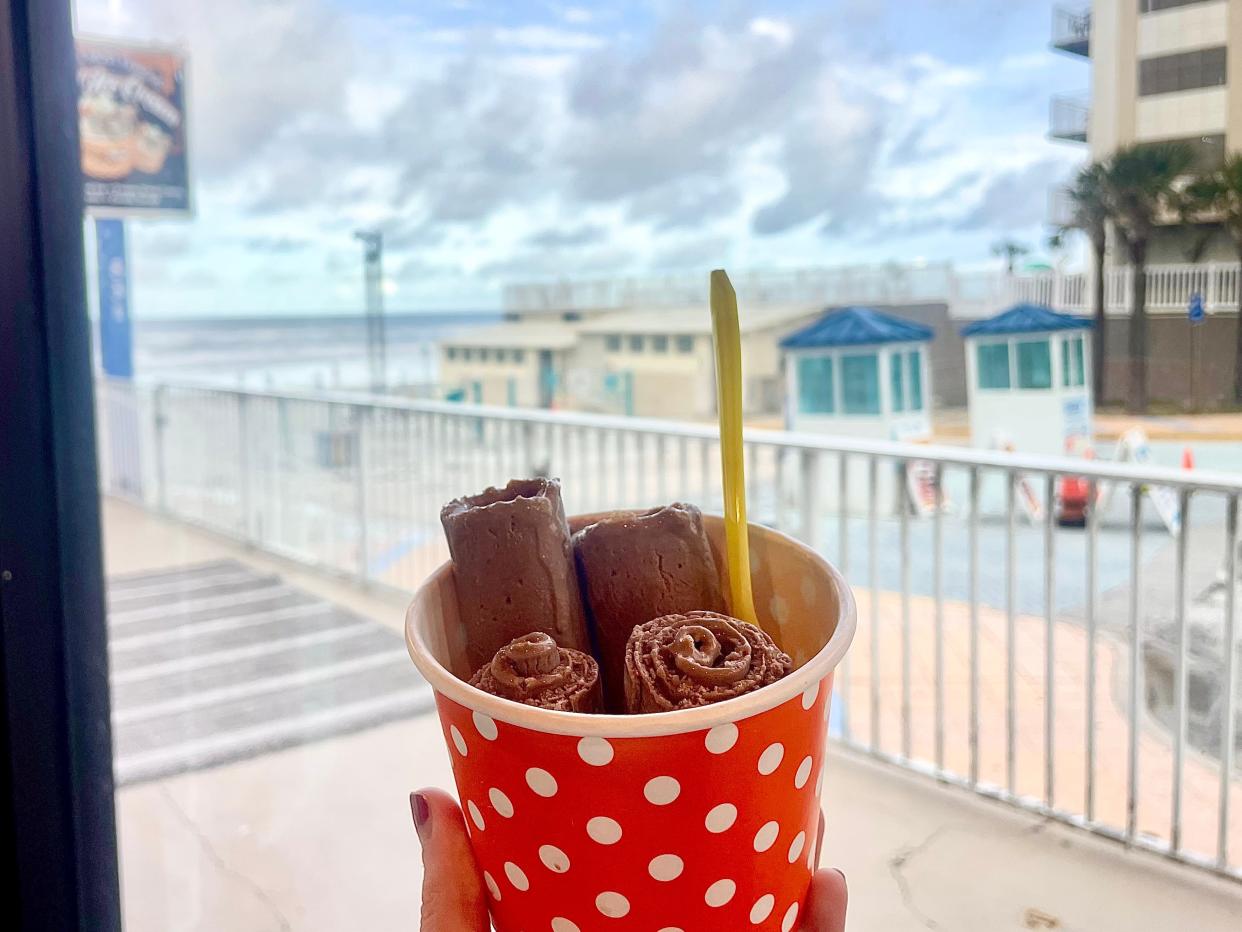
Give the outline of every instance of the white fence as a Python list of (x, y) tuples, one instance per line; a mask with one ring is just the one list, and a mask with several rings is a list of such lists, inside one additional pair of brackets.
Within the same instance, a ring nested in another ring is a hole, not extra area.
[[(1242, 877), (1242, 782), (1234, 766), (1238, 704), (1236, 601), (1239, 477), (1231, 475), (761, 431), (747, 434), (747, 475), (752, 518), (795, 534), (836, 561), (857, 589), (861, 613), (859, 638), (837, 677), (833, 733), (841, 742), (902, 766), (1074, 825), (1235, 878)], [(535, 471), (563, 477), (566, 507), (576, 514), (681, 499), (719, 511), (716, 431), (700, 425), (351, 395), (278, 394), (168, 385), (104, 384), (98, 390), (103, 491), (363, 584), (410, 590), (446, 557), (438, 522), (440, 504), (460, 494)], [(1084, 529), (1058, 526), (1055, 491), (1066, 476), (1082, 476), (1096, 491), (1111, 490), (1112, 507), (1089, 510)], [(881, 491), (905, 488), (905, 466), (924, 462), (937, 480), (939, 508), (922, 520)], [(1182, 533), (1170, 539), (1148, 501), (1148, 488), (1170, 488), (1182, 515)]]
[[(1237, 311), (1240, 268), (1237, 263), (1202, 263), (1147, 266), (1147, 310), (1154, 313), (1186, 312), (1192, 295), (1199, 294), (1208, 313)], [(1011, 285), (1013, 299), (1049, 305), (1059, 310), (1079, 313), (1091, 311), (1091, 273), (1069, 273), (1047, 272), (1015, 277)], [(1122, 267), (1107, 269), (1105, 273), (1105, 306), (1108, 314), (1129, 313), (1132, 294), (1131, 269)]]

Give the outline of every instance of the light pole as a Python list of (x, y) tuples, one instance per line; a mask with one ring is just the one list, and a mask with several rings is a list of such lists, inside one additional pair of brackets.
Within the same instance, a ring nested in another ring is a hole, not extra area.
[(364, 279), (366, 302), (367, 352), (371, 391), (378, 394), (386, 392), (386, 342), (384, 320), (382, 277), (382, 263), (383, 243), (381, 230), (357, 230), (353, 236), (362, 243), (364, 248)]

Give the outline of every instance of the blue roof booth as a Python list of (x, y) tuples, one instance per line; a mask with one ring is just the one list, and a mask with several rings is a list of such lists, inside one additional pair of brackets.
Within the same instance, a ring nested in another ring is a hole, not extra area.
[(847, 307), (827, 312), (816, 321), (781, 340), (786, 362), (786, 425), (791, 430), (885, 439), (918, 440), (930, 437), (930, 406), (932, 394), (926, 348), (933, 335), (931, 328), (865, 307)]
[(1040, 305), (1018, 304), (990, 318), (974, 322), (964, 328), (968, 389), (968, 401), (972, 443), (978, 447), (997, 447), (1009, 442), (1017, 452), (1063, 455), (1079, 440), (1090, 440), (1093, 430), (1090, 319), (1061, 313)]

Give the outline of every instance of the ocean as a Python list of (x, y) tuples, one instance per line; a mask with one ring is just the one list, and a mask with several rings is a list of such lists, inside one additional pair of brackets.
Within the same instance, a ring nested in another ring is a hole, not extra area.
[[(307, 314), (294, 316), (217, 317), (134, 320), (133, 337), (135, 379), (145, 382), (189, 381), (248, 389), (323, 388), (357, 389), (370, 384), (366, 352), (366, 320), (361, 316)], [(499, 312), (423, 312), (386, 314), (387, 382), (393, 388), (420, 388), (437, 381), (437, 341), (452, 332), (499, 321)]]

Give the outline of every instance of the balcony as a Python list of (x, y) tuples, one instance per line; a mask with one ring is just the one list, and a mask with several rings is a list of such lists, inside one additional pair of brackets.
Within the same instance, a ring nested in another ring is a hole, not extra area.
[(1074, 217), (1074, 207), (1069, 188), (1063, 185), (1059, 185), (1049, 190), (1048, 195), (1047, 223), (1051, 226), (1058, 228), (1068, 227), (1072, 224)]
[(1091, 21), (1091, 10), (1087, 8), (1056, 6), (1053, 11), (1051, 46), (1056, 49), (1070, 54), (1089, 57)]
[(1078, 142), (1086, 142), (1088, 138), (1088, 128), (1090, 112), (1089, 102), (1084, 95), (1059, 95), (1052, 98), (1050, 110), (1050, 123), (1049, 136), (1054, 139)]

